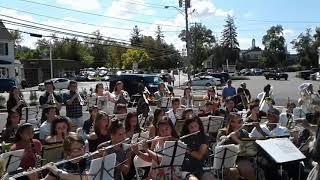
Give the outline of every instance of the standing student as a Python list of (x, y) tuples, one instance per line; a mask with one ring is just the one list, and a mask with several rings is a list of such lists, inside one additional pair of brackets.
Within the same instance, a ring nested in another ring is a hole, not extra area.
[(177, 117), (176, 112), (177, 114), (177, 109), (180, 108), (180, 99), (178, 98), (174, 98), (172, 101), (172, 107), (167, 113), (166, 111), (166, 116), (168, 116), (168, 117), (171, 121), (174, 126), (176, 125)]
[(122, 81), (118, 81), (115, 86), (114, 89), (113, 94), (115, 102), (115, 103), (114, 107), (116, 108), (118, 104), (125, 104), (125, 105), (129, 103), (130, 99), (129, 93), (128, 92), (124, 90), (124, 85)]
[(84, 105), (82, 101), (81, 102), (82, 98), (78, 91), (78, 86), (76, 81), (70, 81), (68, 89), (70, 91), (64, 94), (64, 102), (66, 106), (66, 116), (70, 118), (72, 122), (73, 123), (78, 127), (82, 127), (83, 125), (83, 119), (82, 106)]
[(45, 81), (44, 85), (46, 90), (44, 94), (40, 96), (39, 101), (40, 105), (43, 106), (47, 104), (55, 104), (59, 112), (61, 110), (61, 106), (63, 102), (62, 99), (62, 97), (54, 92), (55, 88), (53, 82), (51, 81)]
[(232, 85), (232, 81), (230, 80), (227, 81), (227, 86), (223, 88), (222, 93), (223, 101), (224, 101), (229, 97), (234, 97), (232, 96), (236, 95), (236, 90)]
[(7, 108), (8, 114), (12, 112), (18, 112), (21, 118), (22, 112), (22, 108), (27, 106), (26, 102), (23, 97), (23, 95), (20, 90), (20, 89), (15, 86), (13, 87), (12, 87), (9, 93), (9, 98), (7, 102)]
[(57, 113), (56, 110), (56, 106), (53, 105), (53, 106), (48, 105), (44, 107), (43, 112), (44, 110), (43, 114), (45, 117), (41, 118), (46, 120), (41, 124), (41, 125), (39, 129), (39, 138), (42, 142), (43, 141), (50, 135), (51, 127), (53, 120), (54, 120)]
[[(98, 110), (101, 110), (105, 112), (111, 113), (108, 105), (109, 101), (115, 103), (115, 101), (112, 95), (109, 91), (104, 91), (104, 87), (102, 83), (97, 83), (99, 84), (96, 84), (95, 92), (92, 96), (96, 98), (98, 98), (97, 101), (98, 103), (98, 100), (100, 104), (99, 108), (101, 108)], [(98, 105), (97, 103), (96, 105)]]

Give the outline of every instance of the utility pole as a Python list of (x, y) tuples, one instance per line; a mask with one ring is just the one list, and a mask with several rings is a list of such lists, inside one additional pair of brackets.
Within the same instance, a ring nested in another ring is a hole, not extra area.
[[(188, 80), (190, 80), (191, 79), (190, 74), (190, 64), (191, 60), (190, 53), (190, 36), (188, 22), (188, 8), (190, 8), (191, 0), (184, 0), (185, 17), (186, 35), (186, 43), (187, 59), (187, 66)], [(182, 7), (182, 0), (179, 0), (179, 6)]]

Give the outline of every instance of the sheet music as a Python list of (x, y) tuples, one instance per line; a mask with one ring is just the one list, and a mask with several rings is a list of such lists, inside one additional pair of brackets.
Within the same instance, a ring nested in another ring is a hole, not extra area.
[[(92, 160), (89, 171), (89, 175), (88, 179), (91, 180), (100, 180), (101, 176), (101, 173), (103, 173), (102, 179), (105, 180), (113, 180), (114, 178), (114, 170), (116, 163), (116, 156), (115, 152), (104, 157), (96, 159)], [(101, 167), (102, 165), (103, 159), (104, 158), (104, 165), (105, 166)]]
[[(165, 166), (182, 166), (182, 164), (184, 160), (186, 150), (187, 146), (186, 144), (180, 141), (178, 141), (176, 152), (175, 156), (173, 157), (174, 147), (176, 141), (166, 141), (164, 145), (163, 156), (162, 160), (160, 164), (160, 167)], [(174, 158), (174, 160), (172, 164), (171, 165), (172, 158)]]
[(166, 108), (171, 108), (172, 106), (171, 98), (169, 97), (162, 97), (161, 100), (161, 107)]
[(39, 125), (40, 121), (38, 120), (40, 119), (39, 116), (39, 107), (37, 106), (32, 106), (28, 107), (24, 107), (22, 110), (22, 113), (21, 120), (26, 120), (24, 121), (32, 124), (36, 126)]
[(296, 146), (287, 138), (274, 138), (276, 139), (261, 140), (257, 140), (256, 143), (265, 151), (278, 163), (282, 163), (289, 162), (297, 160), (305, 159), (306, 158)]
[(236, 159), (237, 159), (237, 155), (239, 152), (239, 145), (229, 144), (230, 145), (226, 145), (216, 146), (215, 149), (214, 161), (213, 168), (216, 169), (229, 168), (234, 167)]
[(200, 117), (201, 120), (203, 124), (205, 132), (208, 133), (213, 133), (218, 132), (218, 131), (221, 127), (224, 119), (223, 117), (215, 116), (208, 116), (206, 117)]
[(142, 140), (146, 140), (149, 139), (149, 131), (144, 131), (146, 132), (137, 133), (133, 134), (131, 141), (131, 144), (134, 144)]
[[(10, 151), (11, 152), (4, 153), (0, 155), (0, 159), (4, 160), (4, 161), (7, 166), (7, 167), (6, 171), (10, 173), (11, 172), (15, 171), (19, 168), (21, 159), (24, 154), (24, 149), (20, 149), (22, 150)], [(11, 159), (10, 157), (11, 155)], [(10, 162), (9, 160), (10, 158)]]

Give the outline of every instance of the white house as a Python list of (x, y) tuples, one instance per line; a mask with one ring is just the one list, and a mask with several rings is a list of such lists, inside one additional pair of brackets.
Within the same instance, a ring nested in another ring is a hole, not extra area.
[(15, 60), (14, 45), (14, 39), (4, 25), (0, 19), (0, 78), (6, 78), (15, 79), (18, 84), (22, 83), (21, 82), (23, 69), (22, 71), (22, 66), (20, 62), (21, 61)]

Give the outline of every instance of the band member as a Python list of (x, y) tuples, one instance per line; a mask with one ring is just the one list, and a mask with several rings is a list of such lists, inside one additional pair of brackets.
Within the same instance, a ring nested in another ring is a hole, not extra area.
[(101, 111), (99, 113), (98, 111), (94, 124), (94, 132), (90, 133), (89, 138), (89, 150), (90, 152), (94, 152), (97, 149), (98, 145), (102, 143), (110, 140), (110, 136), (109, 129), (110, 121), (109, 117), (105, 112)]
[(225, 101), (225, 107), (224, 109), (220, 109), (220, 113), (223, 117), (224, 115), (224, 127), (227, 123), (228, 125), (229, 118), (229, 114), (232, 112), (238, 112), (238, 109), (235, 108), (235, 104), (232, 97), (228, 97)]
[(250, 137), (261, 138), (259, 137), (274, 136), (288, 136), (290, 135), (288, 129), (285, 127), (283, 127), (278, 124), (279, 122), (279, 117), (280, 113), (277, 109), (273, 108), (271, 109), (269, 109), (267, 113), (268, 122), (265, 125), (264, 123), (261, 127), (259, 123), (255, 123), (255, 127), (250, 134)]
[(63, 102), (62, 99), (62, 97), (54, 92), (55, 88), (53, 82), (51, 81), (45, 81), (44, 85), (45, 87), (46, 92), (44, 94), (40, 96), (39, 101), (40, 105), (42, 106), (46, 104), (55, 104), (57, 107), (59, 112), (61, 110), (61, 106)]
[(153, 116), (149, 115), (150, 109), (149, 105), (145, 102), (143, 103), (142, 103), (141, 107), (142, 115), (141, 113), (138, 117), (138, 122), (141, 128), (145, 128), (150, 125), (150, 124), (152, 120), (152, 117)]
[(286, 112), (281, 113), (279, 117), (279, 121), (281, 125), (281, 126), (288, 127), (291, 125), (289, 124), (293, 122), (293, 109), (296, 108), (296, 104), (294, 102), (290, 101), (288, 101), (287, 106), (286, 105), (287, 109)]
[(260, 101), (259, 105), (260, 104), (262, 104), (262, 103), (266, 98), (270, 98), (272, 99), (272, 103), (273, 105), (275, 104), (273, 95), (272, 90), (272, 88), (270, 84), (268, 84), (264, 87), (263, 91), (264, 92), (262, 92), (257, 95), (257, 99), (261, 100)]
[(205, 165), (205, 161), (207, 157), (208, 151), (208, 146), (209, 142), (208, 140), (208, 136), (206, 136), (204, 132), (204, 128), (201, 120), (197, 117), (192, 117), (194, 118), (188, 119), (186, 120), (183, 125), (180, 135), (183, 136), (194, 133), (198, 131), (200, 131), (201, 132), (197, 134), (189, 137), (182, 140), (187, 146), (188, 149), (183, 163), (182, 170), (185, 171), (190, 172), (194, 175), (199, 179), (205, 180), (209, 180), (213, 179), (212, 175), (208, 172), (203, 172), (203, 168)]
[(251, 94), (249, 90), (247, 89), (245, 81), (244, 83), (243, 81), (240, 85), (240, 86), (244, 91), (245, 98), (246, 98), (248, 102), (251, 102)]
[(200, 117), (205, 117), (210, 115), (214, 115), (215, 114), (213, 110), (213, 103), (211, 101), (207, 101), (205, 105), (205, 109), (204, 110), (200, 110), (199, 114), (197, 115)]
[(236, 90), (232, 85), (232, 81), (230, 80), (227, 81), (227, 86), (223, 88), (222, 93), (223, 101), (224, 101), (229, 97), (234, 97), (232, 96), (236, 95)]
[(42, 142), (50, 135), (51, 127), (53, 120), (54, 120), (57, 113), (56, 111), (57, 109), (55, 105), (45, 105), (43, 111), (45, 112), (41, 113), (46, 117), (41, 118), (46, 120), (41, 124), (41, 125), (39, 129), (39, 138)]
[(194, 114), (193, 109), (189, 108), (185, 109), (182, 113), (182, 120), (192, 119), (195, 115)]
[(212, 102), (213, 106), (212, 104), (212, 112), (214, 112), (220, 108), (221, 104), (219, 97), (217, 95), (215, 87), (211, 86), (207, 89), (207, 94), (202, 98), (206, 101), (208, 101)]
[(162, 109), (159, 108), (155, 110), (154, 113), (153, 120), (150, 126), (149, 127), (149, 136), (150, 138), (154, 137), (158, 134), (157, 129), (157, 125), (160, 119), (162, 119), (164, 117), (165, 113)]
[(193, 95), (191, 93), (191, 87), (187, 87), (184, 89), (184, 93), (182, 98), (181, 99), (181, 105), (187, 108), (192, 108), (194, 106), (193, 102), (194, 104), (193, 99)]
[(27, 123), (20, 125), (17, 131), (15, 139), (15, 144), (12, 145), (10, 150), (13, 151), (17, 150), (24, 149), (24, 153), (20, 163), (20, 167), (24, 170), (28, 170), (30, 168), (36, 167), (37, 163), (37, 155), (41, 155), (42, 146), (41, 142), (36, 139), (34, 139), (34, 130), (32, 125), (28, 123)]
[(10, 143), (14, 142), (14, 139), (19, 126), (20, 120), (20, 116), (18, 112), (13, 112), (9, 114), (8, 115), (8, 116), (5, 129), (2, 132), (2, 140), (3, 140), (8, 143)]
[(127, 112), (127, 108), (125, 104), (117, 104), (115, 108), (116, 108), (115, 111), (116, 118), (119, 120), (124, 120), (126, 116), (128, 111)]
[[(217, 138), (218, 145), (221, 144), (225, 144), (223, 145), (230, 144), (240, 144), (241, 142), (241, 138), (245, 138), (249, 137), (249, 134), (244, 128), (242, 119), (240, 115), (233, 113), (232, 112), (229, 116), (229, 121), (227, 127), (219, 131)], [(256, 179), (254, 167), (253, 169), (252, 165), (248, 159), (242, 158), (238, 158), (236, 162), (238, 166), (237, 167), (241, 176), (246, 179), (250, 180), (254, 180)], [(230, 177), (229, 178), (233, 179), (230, 175), (229, 173), (226, 175)]]
[(73, 124), (74, 124), (78, 127), (82, 127), (83, 125), (83, 120), (82, 115), (83, 117), (82, 111), (82, 107), (84, 104), (84, 102), (79, 92), (78, 91), (78, 86), (76, 81), (70, 81), (68, 89), (69, 89), (69, 92), (65, 93), (63, 99), (66, 106), (66, 116), (70, 118)]
[[(88, 171), (90, 166), (91, 160), (87, 158), (88, 159), (81, 159), (73, 161), (68, 162), (64, 164), (60, 167), (56, 167), (53, 163), (49, 163), (46, 168), (50, 171), (48, 175), (46, 176), (45, 180), (56, 180), (60, 179), (67, 180), (87, 180), (88, 178)], [(85, 142), (81, 137), (76, 135), (77, 134), (71, 134), (73, 135), (68, 135), (63, 143), (63, 147), (65, 155), (66, 155), (66, 159), (72, 159), (77, 157), (82, 156), (85, 154)]]
[(133, 134), (138, 133), (139, 133), (143, 130), (140, 127), (139, 123), (138, 122), (138, 118), (136, 113), (130, 112), (129, 112), (126, 117), (125, 122), (126, 137), (128, 138), (132, 138)]
[(110, 92), (106, 91), (104, 91), (104, 87), (102, 83), (97, 83), (99, 84), (96, 84), (95, 92), (92, 96), (96, 98), (100, 98), (97, 101), (99, 100), (100, 106), (99, 105), (100, 110), (104, 110), (102, 111), (107, 112), (112, 113), (110, 112), (109, 111), (108, 102), (110, 101), (114, 103), (116, 102), (112, 96), (112, 94)]
[(8, 113), (14, 112), (18, 112), (21, 118), (22, 112), (22, 108), (27, 106), (28, 105), (25, 100), (24, 101), (23, 95), (20, 91), (15, 85), (14, 87), (12, 87), (9, 94), (9, 98), (7, 102), (7, 109)]
[(234, 97), (233, 95), (233, 100), (235, 104), (235, 107), (239, 110), (247, 109), (248, 103), (244, 96), (244, 90), (242, 88), (238, 88), (237, 91), (237, 93)]
[(90, 118), (84, 122), (83, 128), (82, 128), (84, 132), (84, 133), (89, 134), (94, 131), (94, 130), (93, 126), (98, 113), (98, 111), (99, 111), (97, 106), (93, 106), (89, 108)]
[(170, 92), (166, 89), (166, 87), (165, 83), (161, 82), (159, 85), (158, 89), (159, 90), (154, 93), (155, 97), (155, 99), (158, 103), (157, 102), (159, 108), (160, 106), (161, 108), (161, 99), (164, 97), (168, 97), (170, 96)]
[[(260, 123), (261, 119), (261, 118), (259, 114), (259, 105), (257, 104), (251, 104), (249, 108), (250, 112), (249, 110), (248, 116), (245, 121), (246, 123), (250, 123), (255, 122)], [(245, 129), (246, 130), (249, 132), (251, 132), (253, 130), (254, 126), (252, 125), (250, 126), (246, 126)]]
[(64, 141), (65, 137), (69, 135), (71, 130), (70, 119), (66, 117), (61, 116), (57, 116), (53, 121), (51, 127), (51, 131), (50, 136), (47, 137), (45, 141), (47, 143), (60, 143)]
[(171, 123), (175, 126), (177, 119), (177, 115), (176, 117), (177, 110), (180, 106), (180, 99), (178, 98), (174, 98), (172, 101), (172, 109), (167, 112), (166, 111), (166, 116), (168, 116), (168, 118), (173, 122)]
[[(131, 149), (130, 151), (130, 146), (122, 143), (121, 145), (115, 146), (109, 149), (108, 148), (106, 154), (110, 154), (115, 153), (116, 155), (116, 165), (118, 166), (114, 171), (114, 179), (117, 180), (122, 180), (121, 176), (125, 177), (125, 179), (129, 179), (133, 177), (132, 171), (134, 171), (132, 157), (133, 159), (133, 155)], [(108, 146), (117, 144), (125, 140), (126, 138), (125, 128), (121, 122), (117, 120), (113, 121), (112, 120), (110, 127), (109, 126), (109, 131), (111, 135), (111, 141), (106, 142), (99, 145), (98, 148), (99, 149), (103, 147), (108, 147)]]
[(119, 81), (118, 81), (115, 86), (114, 89), (113, 94), (115, 102), (115, 109), (118, 103), (119, 104), (123, 104), (127, 105), (130, 100), (130, 97), (127, 91), (124, 90), (124, 86), (123, 82)]

